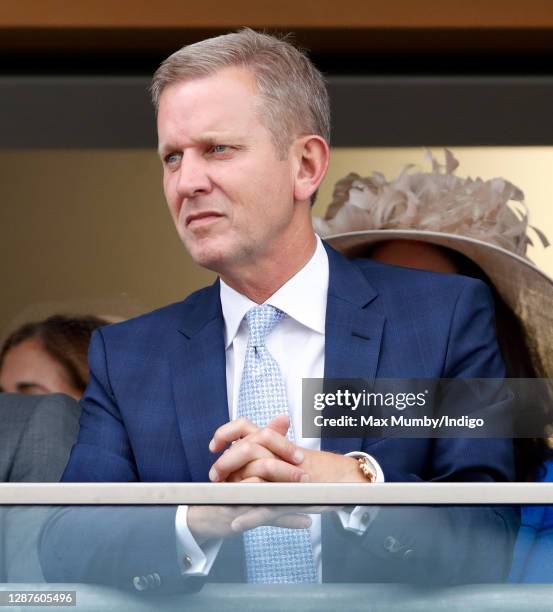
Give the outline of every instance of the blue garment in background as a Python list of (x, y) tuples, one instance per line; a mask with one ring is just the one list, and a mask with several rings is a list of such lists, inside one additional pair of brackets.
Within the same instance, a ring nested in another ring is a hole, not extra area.
[[(521, 512), (521, 524), (514, 551), (512, 568), (509, 578), (509, 582), (538, 583), (551, 583), (553, 579), (553, 506), (524, 506)], [(539, 478), (540, 482), (553, 482), (553, 459), (549, 459), (543, 464)]]

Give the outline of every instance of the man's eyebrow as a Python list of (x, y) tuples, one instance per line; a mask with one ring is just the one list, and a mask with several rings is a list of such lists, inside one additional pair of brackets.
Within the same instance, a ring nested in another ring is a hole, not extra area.
[[(214, 132), (212, 133), (205, 133), (193, 139), (193, 144), (207, 145), (224, 144), (235, 143), (239, 144), (243, 143), (244, 138), (230, 132)], [(158, 155), (162, 158), (171, 151), (180, 151), (183, 145), (178, 145), (167, 142), (159, 146), (158, 151)]]
[(157, 152), (159, 157), (163, 159), (164, 156), (175, 149), (175, 147), (170, 145), (171, 144), (165, 144), (158, 147), (158, 151)]

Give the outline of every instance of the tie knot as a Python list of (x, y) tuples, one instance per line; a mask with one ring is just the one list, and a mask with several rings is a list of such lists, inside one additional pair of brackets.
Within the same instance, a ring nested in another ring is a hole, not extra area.
[(286, 316), (284, 312), (268, 304), (265, 304), (253, 307), (246, 313), (245, 318), (249, 328), (249, 345), (256, 347), (264, 346), (265, 340), (267, 336), (276, 325), (280, 321)]

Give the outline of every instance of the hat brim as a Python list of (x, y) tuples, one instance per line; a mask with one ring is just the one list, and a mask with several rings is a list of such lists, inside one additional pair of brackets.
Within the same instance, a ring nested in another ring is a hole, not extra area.
[(467, 257), (479, 266), (488, 277), (505, 302), (517, 316), (525, 329), (528, 344), (531, 351), (536, 353), (546, 376), (553, 377), (553, 280), (528, 260), (501, 247), (476, 239), (454, 234), (426, 231), (389, 229), (391, 230), (366, 230), (332, 235), (325, 237), (325, 241), (338, 251), (348, 256), (363, 256), (368, 247), (383, 241), (396, 240), (413, 240), (451, 249)]

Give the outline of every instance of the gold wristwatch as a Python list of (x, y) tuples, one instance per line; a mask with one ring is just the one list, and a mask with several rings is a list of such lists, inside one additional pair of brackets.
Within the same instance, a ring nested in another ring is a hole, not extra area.
[(371, 461), (366, 457), (357, 457), (359, 468), (368, 482), (373, 483), (376, 481), (377, 476), (375, 468)]

